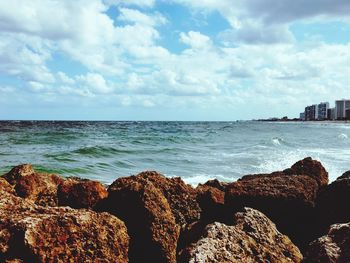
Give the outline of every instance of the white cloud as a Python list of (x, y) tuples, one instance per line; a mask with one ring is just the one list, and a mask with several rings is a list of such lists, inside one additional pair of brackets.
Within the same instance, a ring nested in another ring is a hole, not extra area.
[(109, 93), (113, 91), (113, 90), (107, 83), (103, 76), (99, 74), (95, 73), (88, 73), (87, 75), (83, 76), (79, 76), (78, 75), (77, 80), (79, 83), (83, 88), (87, 88), (90, 92), (95, 93)]
[(185, 44), (189, 45), (191, 48), (196, 49), (202, 49), (209, 48), (212, 44), (212, 43), (209, 37), (200, 33), (201, 32), (190, 31), (187, 33), (180, 32), (180, 41)]
[(120, 15), (119, 15), (117, 20), (130, 22), (143, 25), (151, 26), (153, 27), (163, 25), (167, 23), (167, 19), (165, 17), (158, 13), (150, 15), (147, 15), (135, 9), (124, 8), (120, 8), (119, 11), (120, 11)]
[(153, 7), (155, 3), (155, 0), (104, 0), (105, 3), (109, 5), (115, 5), (120, 6), (118, 5), (129, 6), (133, 6), (146, 7)]

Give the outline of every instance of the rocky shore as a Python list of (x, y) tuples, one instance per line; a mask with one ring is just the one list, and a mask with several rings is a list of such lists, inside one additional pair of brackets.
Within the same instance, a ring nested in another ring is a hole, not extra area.
[(269, 174), (247, 175), (235, 182), (227, 183), (212, 180), (195, 188), (186, 184), (179, 178), (167, 178), (155, 171), (146, 171), (134, 176), (118, 178), (107, 188), (99, 182), (72, 177), (67, 179), (58, 175), (35, 172), (30, 164), (19, 165), (0, 177), (0, 262), (192, 262), (350, 262), (350, 209), (347, 204), (350, 197), (350, 172), (345, 173), (332, 183), (328, 184), (328, 173), (320, 162), (306, 157), (289, 168)]

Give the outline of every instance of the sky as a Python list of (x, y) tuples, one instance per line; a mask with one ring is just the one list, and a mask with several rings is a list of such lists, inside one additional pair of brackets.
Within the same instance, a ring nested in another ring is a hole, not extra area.
[(0, 0), (0, 119), (77, 120), (192, 120), (225, 121), (288, 116), (297, 118), (307, 105), (327, 101), (333, 106), (335, 99), (350, 98), (350, 0), (127, 0)]

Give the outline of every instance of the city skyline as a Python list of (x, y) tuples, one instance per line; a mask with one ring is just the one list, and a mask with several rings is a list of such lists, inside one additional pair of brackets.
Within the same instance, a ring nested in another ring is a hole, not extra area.
[(314, 104), (307, 106), (306, 106), (304, 111), (300, 113), (300, 115), (299, 119), (302, 120), (308, 121), (313, 120), (343, 120), (345, 119), (350, 120), (350, 101), (349, 99), (341, 98), (343, 99), (339, 99), (335, 100), (334, 107), (330, 107), (330, 103), (328, 101), (324, 102), (320, 102), (319, 104)]
[(180, 0), (165, 1), (161, 0), (80, 0), (74, 1), (66, 0), (0, 1), (0, 119), (115, 120), (206, 120), (211, 121), (265, 118), (272, 116), (298, 116), (301, 109), (315, 101), (333, 100), (348, 96), (350, 69), (350, 2), (341, 0), (327, 1), (310, 0), (307, 4), (302, 0), (293, 1), (279, 0), (218, 1)]

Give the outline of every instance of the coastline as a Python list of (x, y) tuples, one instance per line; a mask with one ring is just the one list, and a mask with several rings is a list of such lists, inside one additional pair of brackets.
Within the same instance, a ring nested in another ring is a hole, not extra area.
[[(343, 201), (344, 197), (350, 197), (350, 172), (345, 173), (329, 185), (328, 172), (321, 163), (310, 158), (304, 158), (287, 169), (267, 174), (246, 175), (234, 182), (221, 182), (217, 180), (211, 180), (194, 188), (186, 183), (180, 178), (168, 178), (154, 171), (146, 171), (133, 176), (118, 178), (109, 187), (95, 181), (73, 177), (64, 178), (58, 175), (36, 172), (30, 164), (17, 166), (0, 178), (0, 226), (0, 259), (5, 262), (89, 261), (102, 262), (218, 262), (226, 261), (233, 262), (258, 262), (269, 257), (270, 262), (313, 262), (320, 260), (327, 262), (348, 256), (347, 236), (343, 234), (350, 229), (350, 212)], [(337, 249), (337, 254), (331, 252), (327, 241), (332, 239)]]

